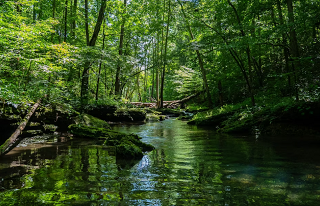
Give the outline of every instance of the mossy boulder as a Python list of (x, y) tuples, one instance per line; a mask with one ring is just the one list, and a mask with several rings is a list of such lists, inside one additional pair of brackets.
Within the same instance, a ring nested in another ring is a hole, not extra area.
[(106, 105), (92, 105), (88, 107), (86, 112), (91, 115), (95, 117), (99, 118), (103, 120), (109, 121), (108, 115), (109, 116), (114, 116), (112, 115), (116, 112), (117, 108), (116, 106)]
[(37, 110), (31, 118), (30, 121), (35, 122), (40, 122), (44, 124), (53, 124), (57, 126), (57, 130), (61, 131), (65, 131), (68, 129), (68, 125), (73, 124), (74, 122), (74, 118), (78, 116), (79, 114), (78, 112), (73, 109), (70, 105), (64, 104), (57, 103), (53, 104), (42, 104)]
[(85, 114), (81, 114), (74, 118), (74, 120), (75, 124), (85, 126), (97, 127), (100, 128), (111, 129), (110, 125), (105, 121), (93, 116), (83, 113)]
[(146, 112), (144, 109), (134, 108), (120, 108), (122, 109), (118, 109), (114, 114), (114, 115), (110, 121), (122, 121), (127, 122), (140, 121), (144, 121), (146, 118)]
[(162, 115), (154, 113), (149, 113), (148, 115), (147, 113), (147, 117), (146, 120), (149, 121), (162, 121), (166, 119), (166, 116), (164, 115)]
[(134, 108), (121, 108), (115, 109), (113, 108), (108, 110), (103, 107), (99, 113), (98, 110), (100, 108), (94, 108), (96, 109), (92, 111), (88, 111), (88, 113), (103, 120), (113, 122), (125, 122), (142, 121), (146, 120), (146, 112), (144, 109)]
[(140, 137), (135, 134), (127, 134), (115, 131), (109, 129), (94, 127), (79, 125), (73, 124), (69, 126), (69, 131), (77, 137), (89, 138), (93, 139), (100, 140), (102, 145), (109, 146), (114, 146), (116, 149), (116, 153), (117, 157), (134, 159), (143, 157), (143, 152), (154, 150), (153, 146), (142, 142)]

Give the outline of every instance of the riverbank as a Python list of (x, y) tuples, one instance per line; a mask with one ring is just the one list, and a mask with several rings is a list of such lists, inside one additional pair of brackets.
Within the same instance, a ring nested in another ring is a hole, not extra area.
[[(128, 124), (143, 124), (149, 121), (162, 121), (170, 116), (177, 117), (181, 120), (188, 120), (192, 118), (187, 124), (202, 126), (208, 126), (212, 129), (222, 133), (262, 134), (314, 134), (316, 135), (320, 133), (320, 107), (318, 102), (296, 102), (291, 99), (283, 99), (277, 103), (261, 105), (250, 107), (244, 103), (233, 105), (228, 105), (210, 110), (188, 110), (185, 112), (178, 109), (160, 109), (136, 108), (132, 105), (127, 105), (127, 107), (119, 107), (107, 105), (89, 105), (81, 113), (66, 105), (60, 104), (42, 104), (35, 113), (20, 136), (23, 138), (46, 134), (51, 134), (55, 132), (69, 132), (71, 134), (69, 125), (75, 124), (79, 127), (91, 127), (102, 128), (110, 130), (109, 124), (114, 125), (119, 124), (123, 125)], [(0, 115), (1, 127), (3, 132), (1, 138), (1, 144), (8, 138), (31, 107), (31, 104), (15, 105), (3, 104)], [(137, 155), (131, 155), (141, 157), (143, 150)], [(194, 113), (193, 119), (191, 114)]]
[[(15, 147), (19, 142), (25, 138), (39, 136), (46, 134), (63, 133), (72, 138), (89, 138), (99, 140), (95, 143), (104, 146), (111, 146), (115, 148), (117, 157), (121, 158), (132, 159), (142, 158), (144, 152), (153, 150), (155, 148), (151, 145), (147, 145), (140, 141), (141, 138), (136, 135), (127, 135), (123, 133), (112, 131), (108, 123), (121, 122), (142, 122), (146, 120), (147, 116), (147, 111), (133, 108), (118, 108), (113, 106), (103, 105), (99, 105), (99, 107), (87, 107), (85, 111), (79, 112), (68, 106), (63, 104), (42, 104), (35, 112), (31, 114), (30, 119), (26, 120), (23, 117), (27, 114), (31, 107), (32, 103), (18, 105), (6, 104), (2, 104), (0, 116), (1, 127), (3, 132), (0, 141), (0, 148), (1, 154), (5, 154)], [(13, 139), (11, 134), (19, 129), (19, 135)], [(20, 122), (25, 122), (25, 127), (21, 129)], [(160, 112), (158, 115), (160, 120)]]
[(201, 126), (209, 126), (219, 132), (224, 133), (271, 134), (320, 134), (320, 106), (319, 102), (297, 102), (290, 99), (286, 99), (274, 104), (264, 105), (252, 107), (243, 104), (233, 105), (226, 105), (222, 107), (197, 113), (189, 123), (190, 124)]

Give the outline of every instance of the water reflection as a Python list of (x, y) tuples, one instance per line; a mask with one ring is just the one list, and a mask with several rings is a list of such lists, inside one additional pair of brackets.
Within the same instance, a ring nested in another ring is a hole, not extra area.
[[(157, 149), (145, 155), (140, 162), (115, 159), (114, 152), (108, 148), (94, 145), (94, 142), (85, 141), (61, 143), (56, 140), (39, 146), (33, 145), (12, 151), (0, 160), (0, 192), (1, 205), (17, 204), (22, 205), (50, 204), (57, 205), (161, 205), (304, 205), (317, 205), (320, 198), (320, 167), (318, 163), (319, 155), (312, 162), (306, 161), (301, 157), (297, 160), (295, 156), (285, 155), (295, 150), (286, 146), (278, 148), (268, 142), (259, 140), (223, 135), (218, 135), (209, 130), (196, 128), (178, 120), (171, 119), (158, 123), (148, 123), (144, 125), (118, 126), (114, 129), (124, 132), (136, 133), (143, 137), (143, 141), (154, 145)], [(306, 146), (298, 150), (314, 155), (319, 153)]]

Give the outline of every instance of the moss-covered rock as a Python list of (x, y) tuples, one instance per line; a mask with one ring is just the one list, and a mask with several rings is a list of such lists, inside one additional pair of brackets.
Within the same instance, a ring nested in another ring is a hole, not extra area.
[(149, 113), (151, 114), (147, 114), (147, 116), (146, 120), (149, 121), (162, 121), (166, 119), (166, 116), (164, 115), (162, 115), (154, 113)]
[(107, 110), (103, 110), (103, 107), (99, 113), (97, 108), (96, 107), (94, 111), (87, 111), (94, 116), (106, 121), (115, 122), (127, 122), (140, 121), (144, 121), (146, 118), (146, 112), (144, 109), (134, 108), (119, 108), (115, 110), (113, 109)]
[[(144, 121), (146, 118), (146, 111), (142, 109), (131, 108), (129, 109), (128, 110), (129, 115), (132, 119), (132, 121)], [(119, 111), (118, 112), (119, 114)]]
[(57, 126), (58, 126), (58, 130), (62, 131), (66, 131), (68, 129), (68, 125), (73, 124), (74, 122), (74, 118), (78, 116), (79, 114), (77, 111), (73, 110), (71, 106), (70, 105), (60, 104), (42, 104), (37, 110), (31, 118), (30, 121), (35, 122), (40, 122), (46, 124), (53, 124)]
[(75, 125), (76, 124), (86, 126), (96, 127), (100, 128), (111, 129), (110, 125), (105, 121), (85, 113), (83, 114), (81, 114), (74, 118)]
[(73, 124), (69, 126), (69, 131), (77, 137), (90, 138), (104, 141), (101, 144), (108, 146), (115, 146), (117, 155), (117, 157), (126, 158), (140, 158), (143, 156), (143, 152), (154, 150), (153, 146), (142, 142), (140, 137), (135, 134), (127, 134), (107, 129), (103, 128), (93, 127)]
[(88, 107), (86, 112), (91, 115), (95, 117), (99, 118), (103, 120), (110, 121), (109, 118), (109, 116), (114, 116), (112, 115), (116, 112), (117, 108), (116, 106), (104, 105), (90, 105), (92, 106)]

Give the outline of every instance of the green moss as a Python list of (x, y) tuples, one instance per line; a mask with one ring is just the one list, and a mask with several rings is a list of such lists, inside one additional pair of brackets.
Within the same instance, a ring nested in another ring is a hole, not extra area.
[(43, 127), (45, 131), (49, 131), (53, 132), (57, 130), (57, 126), (52, 124), (45, 124), (47, 125), (43, 125)]
[(80, 125), (96, 127), (108, 129), (111, 129), (109, 124), (105, 121), (95, 117), (88, 114), (81, 114), (74, 118), (76, 124)]
[(10, 139), (7, 139), (0, 147), (0, 155), (2, 155), (4, 153), (8, 146), (10, 142)]
[(160, 112), (157, 112), (153, 113), (148, 113), (147, 116), (146, 120), (149, 121), (162, 121), (166, 119), (166, 116), (165, 115), (161, 115), (161, 114)]
[(146, 111), (144, 109), (134, 108), (120, 108), (119, 110), (118, 108), (114, 114), (117, 117), (114, 119), (118, 119), (118, 121), (144, 121), (146, 118)]
[(104, 139), (103, 145), (110, 146), (115, 146), (117, 151), (117, 156), (124, 158), (140, 158), (143, 156), (143, 152), (153, 150), (154, 148), (153, 146), (142, 142), (140, 137), (135, 134), (127, 134), (107, 129), (103, 128), (93, 127), (73, 124), (69, 126), (69, 131), (75, 135), (75, 137), (79, 137), (97, 139)]
[(143, 154), (141, 148), (129, 141), (124, 141), (126, 142), (121, 142), (120, 145), (117, 145), (116, 148), (117, 155), (121, 157), (129, 157), (138, 158), (142, 158)]

